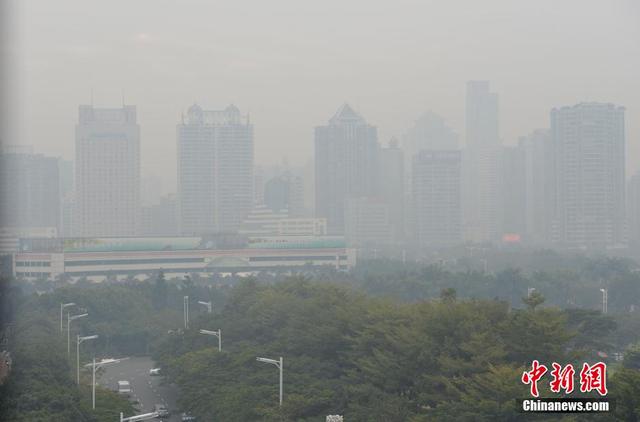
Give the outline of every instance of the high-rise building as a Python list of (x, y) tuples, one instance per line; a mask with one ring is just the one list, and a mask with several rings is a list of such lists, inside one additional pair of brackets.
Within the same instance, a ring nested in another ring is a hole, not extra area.
[(376, 127), (370, 125), (347, 104), (344, 104), (329, 121), (328, 125), (316, 127), (315, 132), (315, 201), (316, 217), (326, 218), (329, 234), (344, 234), (344, 208), (346, 199), (354, 197), (364, 197), (377, 195), (378, 189), (378, 161), (379, 149)]
[(363, 250), (372, 250), (391, 245), (392, 235), (392, 228), (389, 209), (390, 208), (386, 201), (378, 197), (363, 197), (359, 198), (351, 197), (345, 201), (345, 239), (349, 247), (357, 248)]
[(405, 214), (405, 182), (404, 155), (402, 150), (398, 146), (398, 141), (392, 137), (387, 148), (382, 148), (380, 156), (380, 178), (381, 196), (388, 205), (390, 222), (392, 227), (392, 240), (397, 243), (403, 242), (405, 235)]
[(503, 147), (502, 168), (503, 174), (501, 178), (502, 182), (502, 199), (503, 203), (502, 210), (503, 222), (502, 220), (503, 238), (513, 241), (519, 241), (523, 239), (526, 231), (526, 177), (525, 164), (526, 160), (524, 148), (519, 145), (515, 146), (507, 146)]
[(519, 148), (524, 152), (524, 168), (525, 186), (524, 191), (525, 213), (525, 241), (535, 244), (547, 244), (552, 240), (556, 195), (555, 160), (556, 158), (548, 129), (537, 129), (530, 134), (519, 139)]
[(59, 231), (61, 222), (61, 204), (59, 159), (38, 154), (34, 154), (31, 148), (18, 146), (6, 146), (0, 154), (0, 226), (16, 228), (52, 228)]
[(74, 231), (76, 235), (85, 237), (100, 236), (131, 236), (136, 234), (139, 217), (140, 189), (140, 128), (136, 120), (136, 106), (124, 106), (120, 108), (96, 108), (91, 105), (80, 105), (79, 110), (79, 120), (76, 126), (76, 143), (75, 178), (76, 196), (74, 206)]
[(145, 236), (179, 236), (178, 219), (178, 205), (176, 195), (170, 194), (160, 198), (158, 202), (154, 204), (142, 207), (141, 212), (141, 226), (140, 235)]
[(423, 114), (416, 120), (414, 124), (403, 136), (403, 148), (405, 155), (405, 168), (410, 177), (412, 161), (414, 155), (423, 150), (455, 150), (459, 149), (458, 140), (458, 136), (446, 123), (442, 117), (432, 112), (428, 112)]
[(594, 247), (617, 246), (626, 243), (625, 200), (625, 141), (624, 108), (613, 104), (595, 103), (581, 103), (577, 105), (555, 108), (551, 112), (551, 130), (552, 138), (557, 154), (557, 240), (568, 247)]
[(626, 213), (629, 230), (629, 234), (628, 238), (630, 245), (636, 248), (640, 245), (640, 171), (634, 174), (627, 182), (627, 193), (626, 200), (627, 204)]
[(414, 156), (412, 166), (412, 201), (415, 219), (415, 233), (418, 245), (422, 248), (434, 248), (458, 244), (462, 241), (461, 224), (461, 151), (449, 150), (451, 151), (421, 151)]
[(502, 232), (502, 177), (501, 162), (503, 152), (498, 129), (498, 95), (490, 91), (489, 81), (469, 81), (467, 85), (466, 100), (466, 148), (463, 155), (463, 174), (464, 185), (463, 189), (464, 229), (466, 239), (474, 242), (495, 241), (501, 238)]
[(268, 180), (264, 186), (264, 203), (267, 207), (276, 212), (280, 210), (288, 210), (288, 217), (302, 217), (304, 214), (304, 186), (302, 178), (293, 174), (288, 170), (283, 173)]
[(254, 176), (253, 127), (246, 116), (242, 116), (238, 108), (232, 105), (221, 111), (207, 111), (195, 104), (189, 108), (186, 118), (177, 126), (179, 211), (181, 232), (186, 235), (199, 235), (218, 232), (235, 232), (251, 210), (254, 199)]

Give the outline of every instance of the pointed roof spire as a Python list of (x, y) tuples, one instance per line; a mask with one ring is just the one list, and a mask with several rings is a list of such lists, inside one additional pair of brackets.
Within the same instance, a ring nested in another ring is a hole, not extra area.
[(345, 102), (338, 110), (334, 115), (329, 121), (330, 124), (359, 123), (365, 123), (364, 119), (356, 112), (353, 110), (349, 104)]

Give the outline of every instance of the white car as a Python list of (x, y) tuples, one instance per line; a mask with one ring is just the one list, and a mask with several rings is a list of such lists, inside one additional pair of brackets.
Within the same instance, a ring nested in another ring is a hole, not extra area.
[(118, 380), (118, 393), (125, 395), (129, 395), (131, 393), (131, 389), (129, 381), (124, 380), (120, 380), (119, 382)]
[(149, 375), (154, 376), (162, 375), (161, 374), (161, 368), (153, 368), (149, 370)]

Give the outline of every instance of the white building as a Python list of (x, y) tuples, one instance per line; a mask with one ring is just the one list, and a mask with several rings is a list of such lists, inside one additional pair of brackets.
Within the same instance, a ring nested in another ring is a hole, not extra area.
[(208, 233), (237, 231), (241, 222), (246, 218), (254, 202), (254, 175), (253, 127), (246, 116), (242, 116), (238, 108), (232, 105), (221, 111), (206, 111), (196, 104), (189, 108), (186, 118), (177, 127), (178, 165), (178, 185), (180, 228), (182, 234), (197, 235)]
[(556, 165), (558, 193), (557, 226), (557, 241), (570, 247), (606, 247), (623, 245), (627, 242), (625, 214), (625, 139), (624, 108), (613, 104), (595, 103), (583, 103), (554, 109), (551, 112), (551, 135), (557, 155)]
[(136, 106), (124, 106), (120, 108), (96, 108), (90, 105), (81, 105), (79, 109), (79, 120), (76, 126), (76, 140), (75, 181), (76, 195), (74, 205), (74, 234), (81, 236), (130, 236), (136, 234), (139, 215), (140, 191), (140, 128), (136, 120)]
[(239, 230), (239, 234), (248, 236), (275, 235), (293, 235), (316, 236), (322, 236), (327, 234), (327, 226), (326, 219), (320, 218), (291, 218), (288, 208), (275, 211), (266, 205), (254, 207), (247, 217), (240, 226)]
[(388, 203), (383, 199), (378, 197), (347, 198), (345, 205), (345, 238), (348, 246), (354, 248), (370, 250), (378, 249), (390, 245), (393, 237), (390, 208)]

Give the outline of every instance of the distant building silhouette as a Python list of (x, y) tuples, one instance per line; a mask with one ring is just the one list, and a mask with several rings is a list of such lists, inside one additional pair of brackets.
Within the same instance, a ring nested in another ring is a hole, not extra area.
[(461, 224), (461, 151), (422, 151), (414, 156), (412, 166), (412, 200), (415, 222), (415, 235), (418, 245), (422, 248), (431, 248), (454, 245), (460, 243), (462, 239)]
[(329, 234), (344, 234), (344, 212), (345, 200), (349, 198), (373, 196), (378, 193), (379, 147), (377, 139), (377, 129), (369, 124), (347, 104), (344, 104), (329, 121), (328, 125), (316, 127), (315, 132), (315, 201), (316, 217), (327, 218), (328, 230)]
[(477, 242), (498, 240), (502, 234), (502, 173), (501, 166), (502, 150), (498, 127), (498, 95), (490, 91), (489, 81), (471, 81), (467, 83), (466, 100), (466, 147), (463, 158), (464, 184), (463, 199), (465, 236), (467, 240)]
[(34, 154), (29, 147), (7, 146), (0, 153), (0, 222), (3, 227), (24, 228), (52, 228), (59, 232), (61, 224), (60, 159), (39, 154)]
[(398, 146), (398, 141), (392, 137), (387, 148), (382, 148), (380, 156), (380, 180), (381, 196), (387, 204), (389, 208), (389, 215), (391, 226), (391, 240), (395, 243), (400, 243), (404, 241), (405, 235), (405, 180), (404, 155), (402, 150)]
[(557, 241), (571, 247), (597, 247), (622, 245), (626, 242), (625, 205), (625, 143), (624, 108), (612, 104), (596, 103), (583, 103), (572, 106), (554, 108), (551, 112), (551, 130), (552, 138), (557, 155)]
[(73, 221), (75, 235), (86, 237), (95, 236), (131, 236), (136, 234), (139, 220), (140, 188), (140, 128), (136, 120), (136, 107), (129, 105), (118, 108), (96, 108), (91, 105), (80, 105), (79, 110), (79, 120), (76, 126), (76, 137), (75, 182), (76, 196), (74, 206), (75, 217)]
[(238, 108), (232, 105), (221, 111), (206, 111), (196, 104), (189, 108), (186, 118), (177, 127), (178, 159), (178, 189), (180, 224), (181, 232), (186, 235), (199, 235), (207, 233), (237, 231), (241, 222), (246, 218), (254, 202), (253, 188), (254, 182), (253, 171), (254, 167), (253, 128), (247, 117), (242, 116)]

